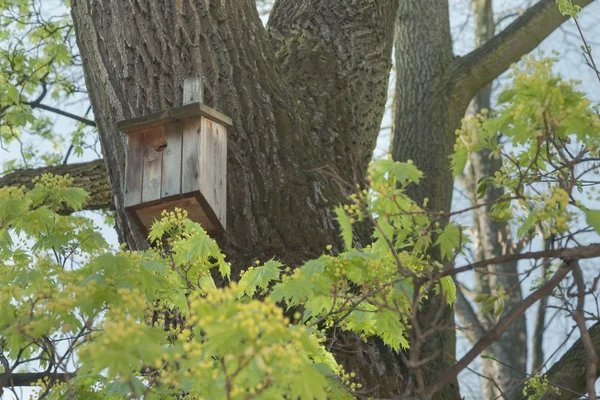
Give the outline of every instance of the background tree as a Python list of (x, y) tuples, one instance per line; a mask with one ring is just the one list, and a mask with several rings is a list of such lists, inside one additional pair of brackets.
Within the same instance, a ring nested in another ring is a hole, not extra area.
[[(167, 5), (139, 4), (131, 6), (108, 1), (101, 4), (73, 3), (73, 15), (95, 117), (99, 132), (113, 197), (104, 197), (106, 205), (114, 201), (118, 234), (133, 249), (145, 248), (146, 242), (123, 213), (121, 190), (124, 164), (123, 139), (116, 129), (116, 121), (179, 104), (183, 76), (202, 74), (208, 84), (204, 95), (207, 103), (233, 117), (235, 127), (230, 137), (228, 230), (218, 241), (238, 271), (255, 260), (276, 256), (292, 266), (321, 253), (323, 246), (336, 240), (331, 208), (347, 194), (337, 183), (318, 172), (329, 167), (346, 183), (363, 174), (375, 143), (385, 103), (394, 27), (397, 23), (396, 52), (398, 76), (394, 128), (394, 159), (413, 160), (425, 173), (424, 181), (411, 195), (420, 204), (429, 199), (428, 208), (450, 212), (452, 181), (446, 162), (454, 146), (455, 132), (473, 95), (530, 50), (564, 20), (551, 1), (539, 2), (485, 45), (465, 57), (453, 57), (446, 1), (401, 2), (397, 19), (395, 1), (342, 2), (336, 5), (318, 1), (294, 2), (281, 0), (275, 4), (267, 32), (261, 26), (254, 4), (249, 1), (207, 5), (203, 2)], [(382, 395), (399, 392), (405, 385), (402, 363), (379, 344), (364, 346), (349, 336), (337, 355), (341, 362), (360, 376), (369, 387), (378, 386)], [(454, 363), (453, 332), (428, 343), (438, 353), (440, 369)], [(6, 178), (3, 183), (17, 182), (23, 174), (15, 174)], [(98, 171), (97, 163), (77, 167), (82, 170)], [(80, 183), (97, 181), (82, 173)], [(456, 397), (456, 386), (442, 396)], [(453, 320), (449, 307), (446, 313), (447, 324)], [(360, 348), (352, 352), (342, 351), (350, 345)], [(358, 230), (357, 240), (367, 237)]]

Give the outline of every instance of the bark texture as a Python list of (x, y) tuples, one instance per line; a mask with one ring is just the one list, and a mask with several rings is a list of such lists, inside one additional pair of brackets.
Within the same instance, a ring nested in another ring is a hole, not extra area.
[[(343, 188), (317, 171), (328, 166), (346, 180), (360, 179), (373, 149), (385, 103), (394, 26), (399, 0), (277, 0), (267, 32), (259, 21), (254, 0), (129, 0), (72, 0), (72, 13), (91, 99), (103, 149), (106, 172), (102, 174), (98, 162), (63, 167), (73, 175), (84, 170), (76, 184), (93, 192), (91, 207), (103, 208), (114, 202), (119, 238), (133, 249), (146, 248), (146, 241), (123, 210), (125, 138), (116, 128), (117, 121), (181, 105), (183, 78), (202, 74), (205, 84), (204, 102), (234, 119), (234, 128), (229, 132), (228, 173), (228, 230), (217, 239), (238, 271), (257, 259), (264, 260), (275, 256), (291, 266), (321, 253), (327, 244), (336, 241), (336, 230), (331, 217), (331, 207), (344, 199)], [(460, 119), (473, 95), (534, 46), (564, 20), (553, 11), (554, 0), (543, 0), (485, 47), (464, 58), (457, 58), (452, 55), (447, 0), (401, 1), (396, 42), (399, 75), (395, 109), (394, 157), (399, 160), (412, 159), (425, 173), (425, 183), (410, 193), (419, 201), (430, 198), (429, 208), (448, 211), (451, 204), (452, 183), (447, 162)], [(356, 371), (373, 397), (394, 397), (403, 392), (408, 380), (407, 370), (400, 357), (375, 340), (363, 346), (357, 338), (343, 336), (335, 342), (336, 355), (349, 371)], [(440, 360), (429, 379), (454, 360), (454, 340), (451, 334), (431, 340), (430, 351)], [(30, 181), (33, 172), (19, 172), (2, 178), (1, 185)], [(457, 387), (450, 387), (437, 398), (457, 398)], [(451, 309), (444, 308), (446, 321), (453, 322)], [(578, 5), (588, 4), (592, 0), (575, 0)], [(445, 305), (431, 303), (434, 310)], [(530, 34), (541, 25), (541, 33)], [(59, 174), (63, 168), (48, 169)], [(113, 197), (106, 192), (106, 181)]]
[(73, 180), (73, 185), (86, 190), (91, 197), (85, 205), (85, 210), (97, 210), (113, 208), (110, 187), (106, 175), (106, 168), (103, 160), (96, 160), (91, 162), (63, 165), (41, 168), (15, 171), (0, 178), (0, 187), (7, 186), (24, 186), (28, 189), (33, 188), (32, 179), (46, 173), (50, 173), (56, 175), (64, 175), (68, 174)]
[[(550, 389), (540, 397), (540, 400), (573, 400), (583, 398), (587, 392), (586, 385), (587, 352), (581, 339), (578, 339), (559, 361), (552, 366), (546, 375), (550, 384)], [(600, 349), (600, 323), (597, 323), (588, 329), (593, 344), (595, 349)], [(525, 400), (525, 397), (521, 395), (516, 399)], [(600, 360), (595, 368), (600, 369)]]
[[(421, 205), (428, 198), (428, 209), (447, 212), (451, 210), (453, 183), (448, 157), (452, 154), (456, 131), (469, 104), (479, 91), (487, 86), (488, 93), (483, 92), (479, 101), (489, 98), (489, 84), (514, 62), (533, 49), (559, 25), (566, 20), (558, 10), (554, 0), (541, 0), (495, 37), (493, 27), (481, 24), (491, 18), (491, 3), (480, 0), (474, 0), (476, 7), (480, 9), (480, 39), (483, 46), (464, 57), (453, 57), (447, 0), (425, 0), (421, 1), (405, 1), (400, 3), (395, 42), (397, 75), (394, 105), (392, 153), (394, 160), (403, 161), (410, 159), (425, 173), (420, 186), (409, 189), (408, 194)], [(475, 217), (479, 235), (477, 239), (478, 257), (489, 258), (506, 250), (508, 241), (502, 226), (491, 226), (482, 209)], [(526, 349), (523, 344), (524, 318), (520, 318), (501, 340), (505, 345), (495, 344), (494, 355), (503, 354), (497, 358), (517, 368), (524, 364)], [(434, 381), (453, 361), (455, 342), (454, 333), (440, 333), (435, 340), (429, 341), (424, 351), (424, 356), (437, 354), (430, 365), (429, 382)], [(497, 288), (501, 285), (515, 294), (507, 306), (507, 310), (521, 299), (520, 288), (515, 277), (505, 277), (498, 275), (484, 285)], [(512, 394), (518, 391), (515, 381), (516, 371), (510, 371), (502, 379), (502, 385)], [(480, 159), (472, 161), (479, 164), (473, 174), (486, 175), (498, 165), (485, 165), (480, 160), (486, 155), (479, 155)], [(516, 264), (504, 264), (491, 267), (498, 272), (515, 271)], [(452, 398), (458, 394), (448, 386), (439, 398)], [(497, 377), (500, 371), (488, 361), (486, 365), (491, 370), (483, 372)], [(454, 314), (449, 309), (445, 314), (448, 327), (452, 323)], [(577, 0), (572, 3), (585, 7), (594, 0)], [(443, 303), (434, 299), (428, 308), (444, 307)], [(491, 325), (484, 317), (483, 325), (477, 328), (481, 332)], [(489, 394), (496, 390), (489, 388)]]
[[(124, 212), (122, 193), (125, 137), (115, 128), (117, 121), (181, 105), (183, 78), (201, 74), (205, 83), (204, 102), (232, 118), (234, 127), (229, 133), (227, 229), (217, 239), (237, 272), (254, 261), (276, 257), (291, 266), (322, 253), (326, 245), (336, 241), (336, 229), (331, 216), (331, 208), (343, 200), (345, 193), (337, 183), (319, 173), (317, 169), (329, 166), (345, 179), (363, 175), (374, 146), (385, 105), (397, 0), (278, 0), (271, 17), (269, 33), (263, 28), (253, 0), (175, 0), (167, 1), (75, 0), (72, 9), (79, 47), (83, 56), (85, 76), (98, 126), (111, 189), (115, 196), (117, 227), (121, 239), (134, 249), (143, 248), (147, 243)], [(338, 359), (359, 376), (372, 395), (386, 397), (403, 390), (403, 367), (398, 357), (380, 343), (362, 345), (356, 338), (344, 337), (336, 341)]]

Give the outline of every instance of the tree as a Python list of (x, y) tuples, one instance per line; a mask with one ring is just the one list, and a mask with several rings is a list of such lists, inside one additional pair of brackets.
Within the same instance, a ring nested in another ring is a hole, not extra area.
[[(292, 267), (321, 254), (324, 245), (335, 242), (336, 230), (330, 210), (348, 194), (336, 181), (318, 172), (326, 167), (336, 172), (341, 182), (355, 182), (354, 176), (363, 176), (377, 135), (385, 100), (395, 22), (398, 26), (396, 39), (398, 80), (393, 158), (403, 161), (410, 159), (425, 173), (422, 184), (409, 191), (419, 206), (429, 199), (429, 208), (449, 213), (453, 180), (445, 164), (453, 149), (456, 129), (473, 95), (534, 46), (564, 20), (551, 1), (542, 1), (481, 48), (466, 57), (453, 58), (448, 25), (446, 1), (403, 2), (396, 22), (397, 3), (391, 0), (353, 4), (312, 1), (305, 2), (279, 1), (273, 10), (267, 32), (259, 22), (253, 1), (216, 4), (124, 5), (119, 2), (100, 4), (73, 2), (73, 16), (108, 173), (120, 237), (132, 250), (145, 248), (148, 244), (124, 214), (121, 191), (124, 163), (124, 145), (115, 121), (176, 105), (180, 98), (182, 77), (201, 74), (207, 82), (205, 98), (209, 104), (232, 117), (235, 126), (230, 138), (228, 231), (217, 240), (234, 266), (234, 276), (257, 259), (265, 260), (275, 256)], [(345, 344), (359, 348), (349, 353), (335, 348), (338, 361), (356, 371), (367, 387), (379, 387), (380, 395), (400, 393), (406, 385), (403, 363), (380, 344), (363, 345), (350, 335)], [(446, 331), (438, 341), (427, 342), (441, 362), (435, 364), (441, 369), (454, 364), (452, 338)], [(357, 229), (357, 241), (368, 241), (369, 229)], [(456, 386), (447, 390), (442, 396), (456, 396)], [(425, 37), (430, 44), (427, 52), (420, 41)], [(440, 371), (433, 371), (427, 382), (433, 382)], [(450, 308), (445, 309), (445, 319), (452, 321)], [(434, 300), (430, 309), (446, 307)]]

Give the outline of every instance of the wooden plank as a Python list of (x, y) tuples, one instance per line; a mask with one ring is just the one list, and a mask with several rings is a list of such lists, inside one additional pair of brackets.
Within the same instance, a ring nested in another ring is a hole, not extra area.
[(176, 121), (194, 117), (204, 116), (226, 127), (232, 127), (233, 122), (229, 117), (199, 102), (189, 104), (179, 107), (173, 108), (144, 116), (118, 122), (117, 126), (120, 131), (127, 133), (142, 129), (147, 129), (168, 124)]
[(142, 194), (142, 202), (146, 203), (155, 200), (160, 199), (161, 195), (161, 184), (162, 162), (163, 151), (155, 151), (155, 143), (163, 138), (163, 127), (158, 127), (146, 131), (144, 138), (144, 155), (143, 166), (144, 172)]
[(167, 199), (163, 202), (143, 207), (134, 211), (140, 222), (148, 232), (155, 220), (161, 220), (161, 214), (163, 210), (172, 211), (176, 208), (182, 209), (188, 211), (188, 216), (192, 221), (200, 223), (205, 230), (210, 234), (217, 233), (210, 219), (205, 215), (203, 210), (196, 198), (192, 196), (193, 197), (171, 199)]
[(202, 133), (200, 147), (200, 190), (202, 194), (211, 207), (224, 229), (226, 225), (226, 207), (227, 163), (227, 132), (225, 127), (203, 116), (202, 121)]
[(201, 76), (195, 76), (191, 77), (185, 78), (183, 85), (183, 105), (194, 103), (203, 103), (204, 99), (204, 88), (202, 78)]
[(125, 207), (128, 207), (140, 204), (142, 201), (143, 164), (143, 149), (144, 131), (139, 132), (135, 132), (128, 135), (128, 140), (126, 158), (126, 163), (124, 195), (124, 203)]
[(168, 146), (164, 149), (162, 159), (162, 181), (161, 198), (181, 194), (182, 151), (182, 135), (184, 124), (180, 121), (164, 126), (164, 138)]
[(201, 122), (200, 118), (189, 118), (183, 122), (184, 126), (183, 131), (182, 157), (181, 188), (183, 195), (200, 190), (200, 148), (201, 126)]

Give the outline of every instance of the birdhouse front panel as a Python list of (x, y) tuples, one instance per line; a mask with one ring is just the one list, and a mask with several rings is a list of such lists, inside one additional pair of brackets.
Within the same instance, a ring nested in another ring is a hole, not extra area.
[(210, 235), (223, 231), (226, 225), (226, 200), (227, 124), (231, 123), (227, 117), (197, 102), (195, 110), (188, 105), (154, 115), (120, 123), (118, 128), (128, 133), (128, 141), (126, 161), (125, 206), (131, 216), (141, 228), (147, 232), (154, 221), (160, 219), (162, 210), (172, 211), (176, 208), (186, 209), (190, 219), (201, 224)]

